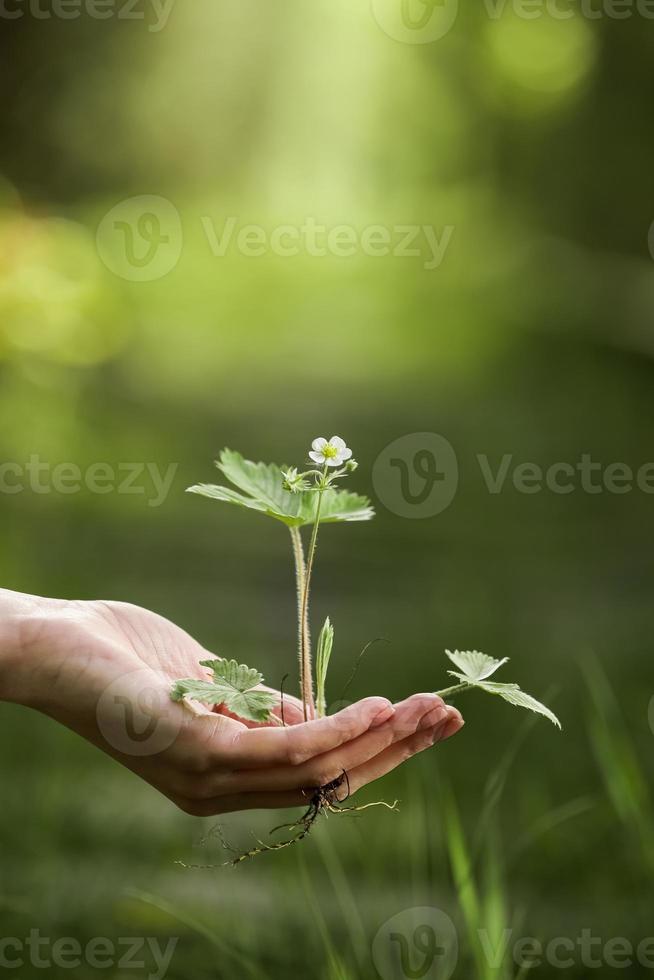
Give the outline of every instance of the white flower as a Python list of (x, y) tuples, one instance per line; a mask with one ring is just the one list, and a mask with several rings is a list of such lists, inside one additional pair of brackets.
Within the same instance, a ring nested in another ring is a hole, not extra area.
[(309, 457), (318, 464), (333, 467), (340, 466), (352, 456), (352, 452), (346, 445), (343, 439), (337, 436), (333, 436), (329, 441), (322, 437), (316, 438), (312, 443), (312, 451), (309, 452)]

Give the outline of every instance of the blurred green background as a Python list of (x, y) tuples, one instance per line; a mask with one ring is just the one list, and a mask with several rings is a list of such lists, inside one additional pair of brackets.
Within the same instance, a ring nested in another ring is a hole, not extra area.
[[(190, 483), (213, 480), (212, 460), (223, 445), (256, 459), (301, 464), (312, 437), (339, 433), (361, 463), (349, 486), (371, 496), (379, 514), (371, 524), (325, 527), (315, 580), (314, 623), (329, 613), (337, 627), (331, 693), (337, 699), (365, 642), (385, 636), (365, 657), (348, 697), (377, 693), (396, 699), (445, 685), (443, 648), (476, 648), (511, 661), (512, 679), (552, 704), (564, 723), (564, 734), (492, 700), (467, 696), (464, 733), (360, 794), (360, 802), (400, 797), (402, 810), (328, 819), (303, 846), (227, 871), (186, 873), (173, 862), (221, 858), (216, 845), (198, 843), (215, 822), (188, 818), (131, 774), (47, 719), (7, 705), (0, 712), (2, 770), (0, 913), (3, 936), (126, 936), (179, 937), (169, 978), (360, 978), (409, 976), (372, 956), (372, 939), (397, 912), (430, 905), (454, 921), (461, 944), (455, 978), (522, 976), (509, 951), (519, 937), (627, 937), (634, 945), (650, 935), (654, 834), (648, 790), (651, 773), (652, 496), (642, 492), (519, 493), (511, 483), (489, 494), (476, 460), (576, 464), (584, 452), (603, 464), (652, 462), (654, 276), (647, 238), (652, 220), (652, 23), (636, 11), (623, 19), (605, 14), (526, 17), (509, 4), (463, 8), (440, 39), (394, 36), (400, 4), (176, 1), (167, 20), (142, 3), (131, 16), (62, 18), (45, 2), (2, 25), (0, 66), (0, 448), (3, 462), (140, 463), (178, 466), (171, 492), (156, 508), (146, 479), (143, 494), (2, 492), (1, 585), (6, 588), (59, 597), (124, 599), (173, 618), (211, 649), (261, 667), (272, 684), (294, 668), (294, 595), (288, 536), (280, 525), (182, 493)], [(421, 255), (312, 253), (302, 239), (298, 254), (249, 254), (232, 239), (222, 256), (210, 244), (229, 218), (265, 231), (307, 223), (364, 230), (426, 224), (448, 245), (435, 268)], [(459, 491), (445, 512), (415, 521), (386, 508), (375, 493), (372, 464), (391, 441), (415, 432), (440, 432), (459, 457)], [(244, 846), (278, 821), (263, 813), (222, 820), (229, 838)], [(566, 970), (543, 961), (534, 976), (587, 976), (578, 945)], [(512, 929), (507, 956), (484, 957), (480, 929), (497, 944)], [(145, 976), (155, 968), (116, 968), (116, 977)], [(652, 975), (647, 965), (634, 963), (629, 975)], [(449, 977), (436, 963), (420, 976)], [(108, 975), (83, 966), (74, 976)], [(28, 963), (20, 977), (43, 975)]]

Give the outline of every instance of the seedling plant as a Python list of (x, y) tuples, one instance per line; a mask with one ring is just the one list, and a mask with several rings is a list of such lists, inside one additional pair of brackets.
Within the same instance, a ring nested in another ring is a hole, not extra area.
[[(201, 484), (190, 487), (189, 492), (268, 516), (288, 527), (295, 572), (297, 600), (297, 656), (300, 700), (305, 721), (325, 716), (327, 709), (327, 676), (334, 645), (334, 629), (328, 616), (317, 637), (315, 661), (312, 652), (310, 621), (310, 596), (320, 527), (325, 524), (369, 521), (375, 516), (369, 498), (340, 488), (340, 483), (356, 471), (357, 464), (343, 438), (314, 438), (310, 449), (307, 469), (251, 462), (235, 451), (224, 449), (215, 465), (232, 486)], [(278, 702), (277, 695), (260, 688), (264, 678), (259, 671), (234, 661), (216, 657), (200, 662), (209, 672), (204, 680), (190, 678), (177, 681), (172, 688), (171, 699), (192, 705), (193, 700), (209, 706), (221, 705), (246, 721), (283, 724), (283, 703), (281, 720), (271, 712)], [(445, 651), (454, 668), (447, 671), (458, 682), (435, 692), (446, 700), (473, 689), (498, 696), (511, 704), (538, 713), (560, 728), (560, 723), (551, 710), (512, 683), (501, 683), (490, 679), (509, 659), (498, 660), (477, 651)], [(306, 837), (321, 811), (361, 809), (341, 806), (338, 800), (339, 791), (347, 781), (347, 773), (328, 786), (318, 788), (308, 800), (307, 812), (295, 823), (287, 826), (294, 832), (288, 840), (258, 846), (228, 863), (235, 863), (264, 851), (280, 849)], [(306, 553), (302, 530), (308, 529), (308, 549)]]

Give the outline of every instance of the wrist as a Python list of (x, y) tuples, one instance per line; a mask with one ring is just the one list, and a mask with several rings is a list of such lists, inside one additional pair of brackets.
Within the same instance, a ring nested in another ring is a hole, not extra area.
[(0, 701), (39, 707), (37, 677), (42, 674), (43, 663), (38, 653), (39, 641), (53, 615), (50, 601), (0, 590)]
[(25, 626), (25, 616), (19, 613), (4, 616), (0, 625), (0, 701), (19, 703), (25, 703), (28, 695), (27, 691), (29, 670), (26, 663), (27, 657), (27, 648), (24, 642)]

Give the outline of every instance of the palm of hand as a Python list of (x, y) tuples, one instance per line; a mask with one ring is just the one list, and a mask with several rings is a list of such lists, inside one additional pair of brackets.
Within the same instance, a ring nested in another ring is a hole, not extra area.
[(463, 725), (459, 714), (434, 695), (415, 695), (394, 707), (384, 698), (369, 697), (329, 717), (303, 724), (299, 701), (284, 697), (284, 725), (249, 725), (221, 710), (200, 709), (200, 717), (169, 698), (172, 682), (182, 677), (204, 677), (199, 661), (208, 657), (207, 651), (183, 630), (152, 612), (122, 603), (60, 603), (49, 609), (32, 638), (46, 669), (47, 696), (39, 707), (100, 747), (165, 794), (187, 812), (198, 816), (249, 808), (306, 806), (307, 790), (330, 783), (346, 771), (352, 792), (400, 764), (409, 756), (454, 733)]

